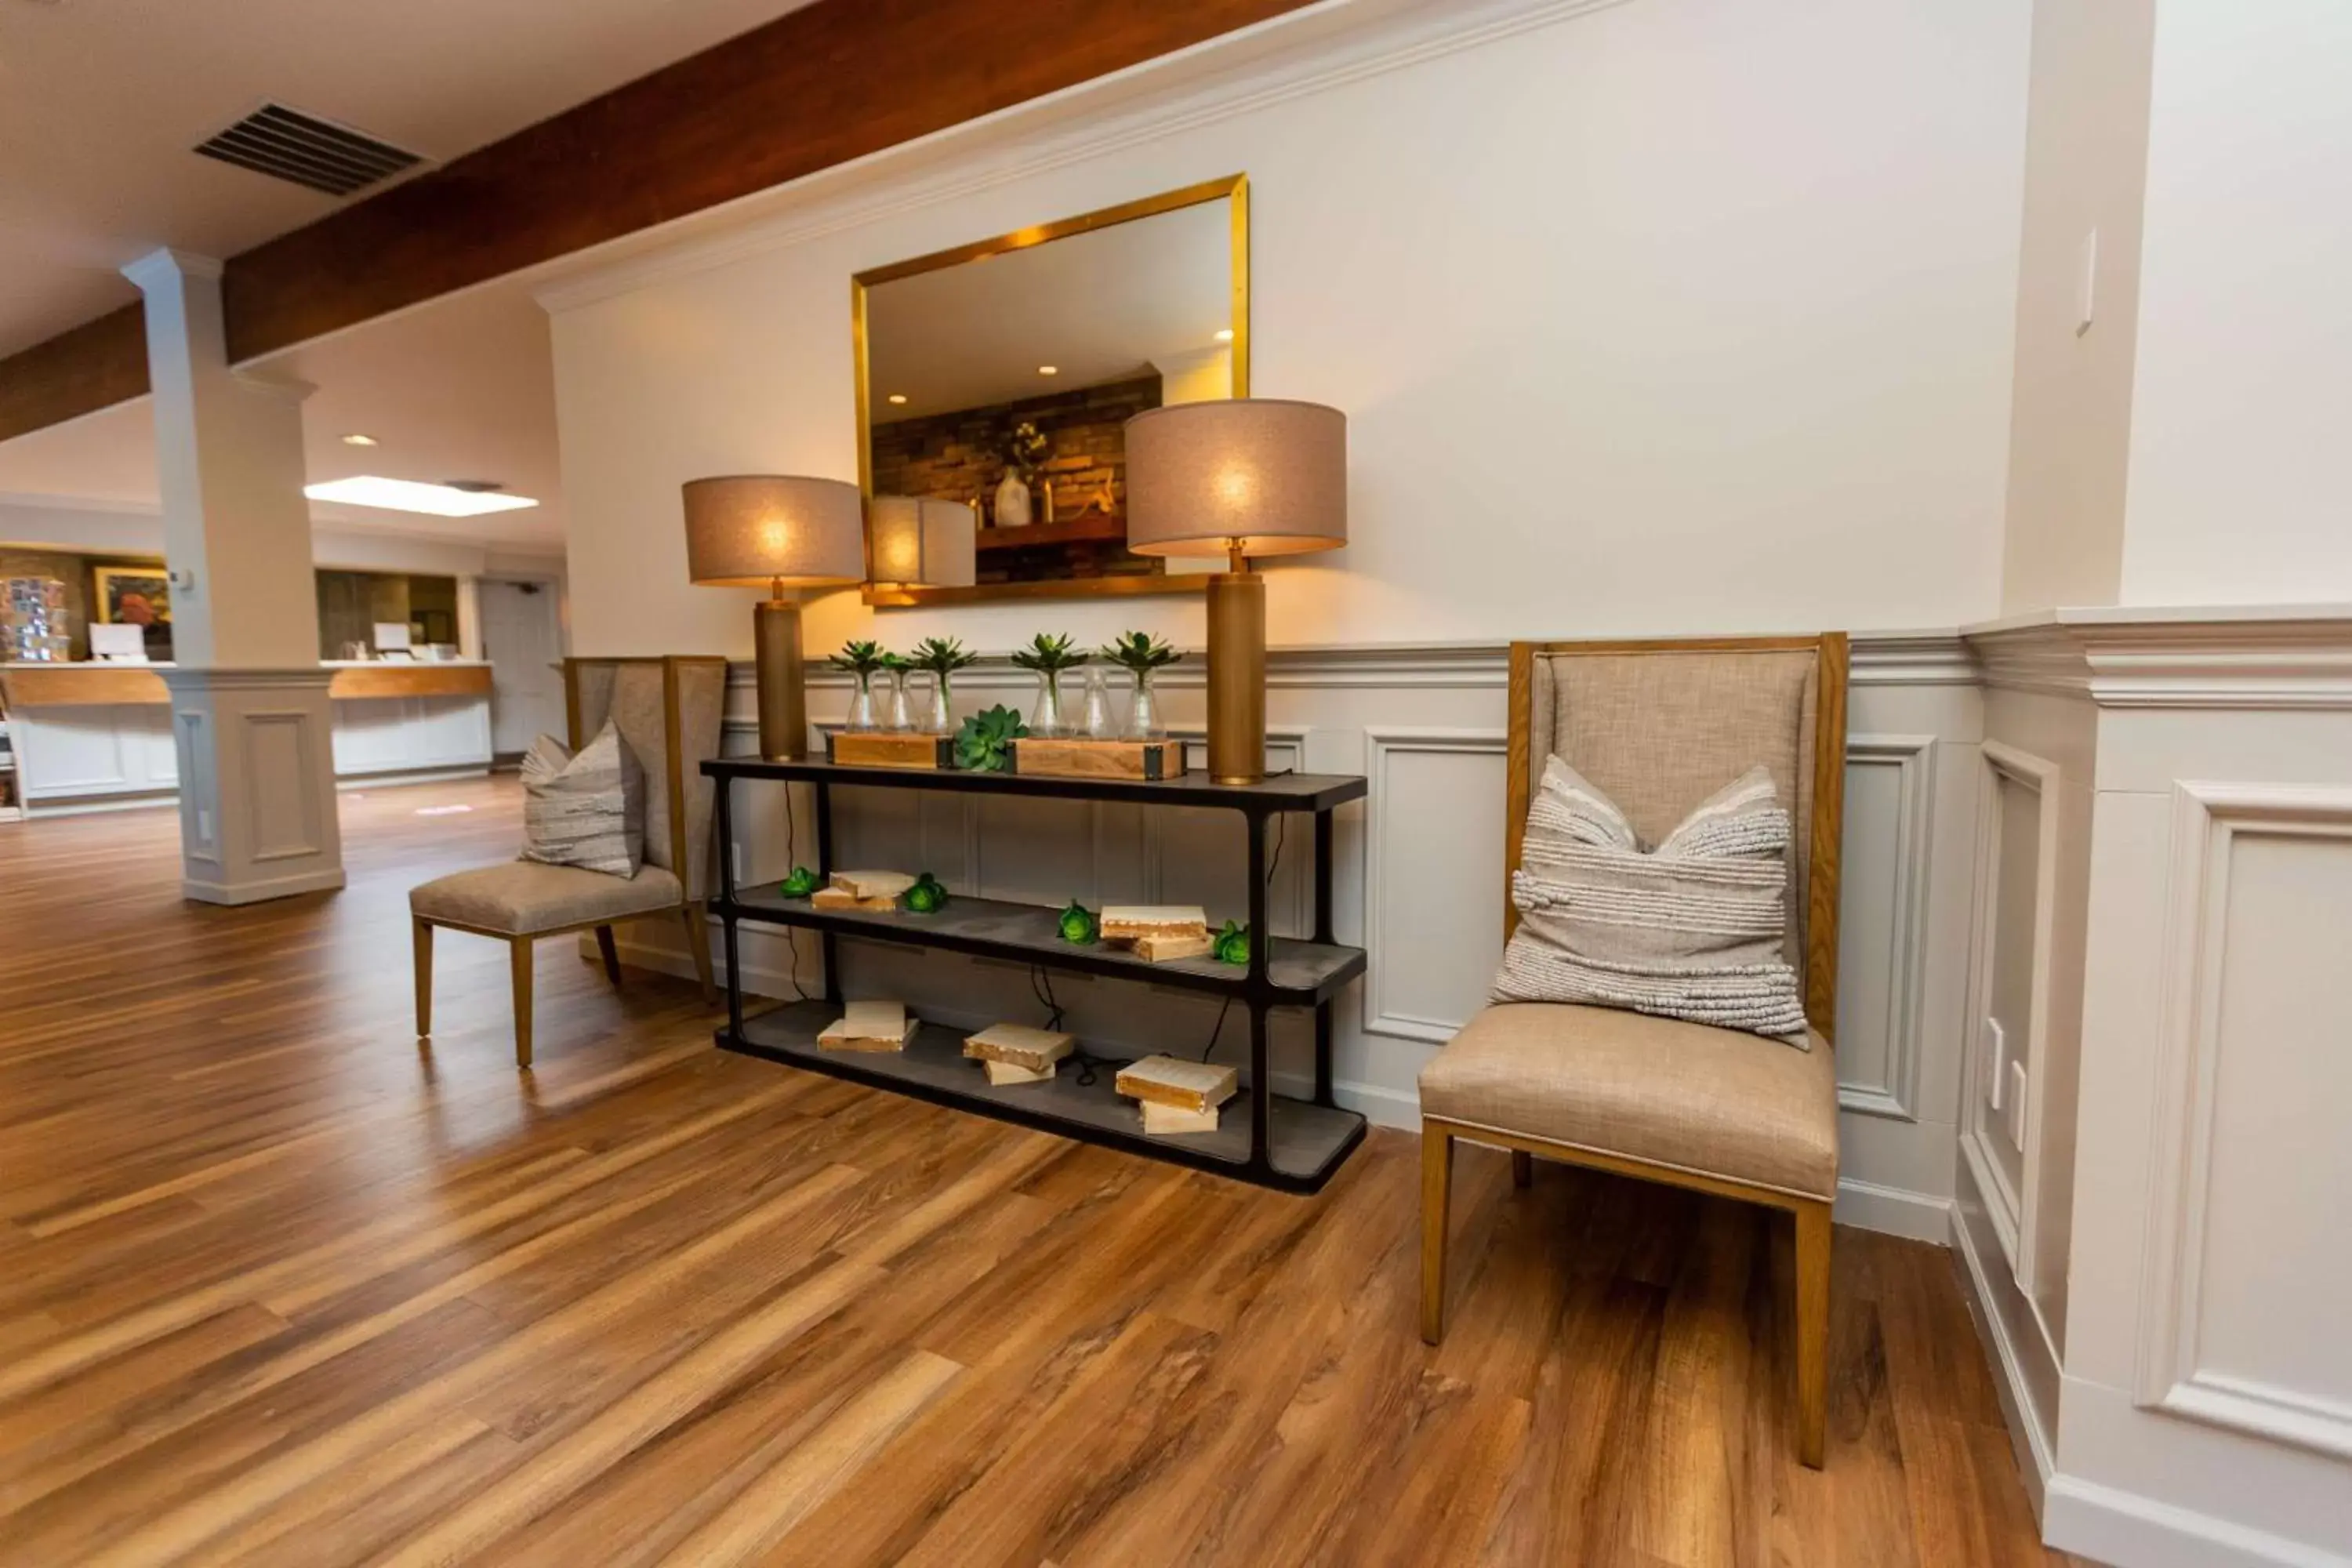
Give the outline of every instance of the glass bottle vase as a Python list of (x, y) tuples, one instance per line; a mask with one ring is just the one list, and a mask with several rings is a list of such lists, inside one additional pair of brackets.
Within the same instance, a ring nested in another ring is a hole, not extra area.
[(944, 674), (935, 672), (932, 677), (926, 720), (923, 728), (924, 734), (945, 735), (953, 733), (955, 728), (951, 716), (951, 696), (949, 677)]
[(871, 672), (857, 672), (855, 677), (853, 694), (844, 727), (849, 732), (870, 732), (877, 728), (875, 699), (871, 688)]
[(885, 727), (889, 731), (901, 733), (915, 731), (916, 725), (907, 687), (908, 672), (900, 669), (886, 670), (888, 681)]
[(1155, 671), (1145, 668), (1133, 672), (1133, 694), (1121, 737), (1128, 740), (1148, 741), (1163, 738), (1165, 733), (1155, 689)]
[(1027, 727), (1031, 734), (1042, 738), (1054, 737), (1065, 733), (1058, 671), (1038, 671), (1039, 686)]
[(1106, 740), (1115, 737), (1116, 728), (1112, 718), (1104, 672), (1099, 668), (1090, 668), (1086, 672), (1081, 728), (1084, 737), (1095, 740)]

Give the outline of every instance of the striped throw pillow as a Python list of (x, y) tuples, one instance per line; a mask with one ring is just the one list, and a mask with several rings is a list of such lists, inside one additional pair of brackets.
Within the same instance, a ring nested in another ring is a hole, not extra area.
[(1766, 770), (1755, 767), (1696, 808), (1654, 850), (1644, 851), (1625, 816), (1605, 795), (1559, 757), (1550, 757), (1529, 812), (1511, 894), (1520, 917), (1492, 992), (1496, 1001), (1569, 1003), (1617, 1007), (1780, 1037), (1805, 1048), (1806, 1026), (1797, 974), (1785, 952), (1787, 870), (1791, 825)]
[(540, 735), (523, 759), (520, 771), (526, 793), (524, 859), (551, 865), (577, 867), (628, 879), (635, 877), (643, 859), (645, 790), (643, 770), (614, 723), (609, 722), (575, 756), (551, 737)]

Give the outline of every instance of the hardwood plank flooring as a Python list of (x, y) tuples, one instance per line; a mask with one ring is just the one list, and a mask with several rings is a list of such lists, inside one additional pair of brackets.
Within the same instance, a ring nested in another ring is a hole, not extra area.
[(1828, 1468), (1800, 1468), (1790, 1448), (1790, 1232), (1763, 1212), (1551, 1166), (1515, 1192), (1503, 1154), (1465, 1149), (1456, 1175), (1452, 1328), (1434, 1351), (1417, 1340), (1418, 1152), (1410, 1135), (1379, 1131), (1318, 1199), (1278, 1195), (718, 1052), (693, 986), (634, 970), (616, 989), (565, 940), (541, 945), (537, 1069), (513, 1069), (504, 945), (448, 933), (437, 947), (436, 1037), (411, 1038), (406, 887), (510, 853), (520, 815), (511, 783), (486, 781), (344, 796), (345, 891), (231, 910), (181, 901), (173, 815), (144, 812), (0, 826), (0, 1561), (9, 1564), (1948, 1564), (2063, 1562), (2042, 1550), (1948, 1256), (1865, 1232), (1838, 1232)]

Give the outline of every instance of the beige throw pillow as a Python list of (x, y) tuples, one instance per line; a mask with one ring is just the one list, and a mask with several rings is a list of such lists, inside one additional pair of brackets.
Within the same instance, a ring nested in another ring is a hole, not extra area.
[(1696, 808), (1654, 850), (1645, 852), (1623, 813), (1600, 790), (1558, 757), (1550, 757), (1529, 812), (1512, 892), (1520, 918), (1493, 988), (1495, 1000), (1607, 1005), (1780, 1037), (1804, 1048), (1806, 1026), (1797, 973), (1785, 952), (1787, 868), (1791, 826), (1766, 769), (1755, 767)]
[(572, 866), (629, 879), (637, 874), (643, 857), (645, 788), (643, 769), (614, 724), (609, 722), (575, 756), (551, 737), (540, 735), (523, 759), (520, 771), (526, 793), (525, 814), (526, 841), (520, 858), (551, 865)]

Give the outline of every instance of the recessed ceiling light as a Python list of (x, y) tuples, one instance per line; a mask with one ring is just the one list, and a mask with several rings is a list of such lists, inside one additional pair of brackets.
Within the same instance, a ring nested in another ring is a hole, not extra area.
[(361, 433), (350, 433), (340, 437), (344, 445), (362, 447), (371, 447), (379, 445), (375, 437)]
[(907, 395), (897, 393), (887, 395), (887, 401), (890, 404), (896, 405), (902, 405), (907, 404), (908, 400)]
[(1053, 376), (1058, 374), (1058, 367), (1051, 364), (1041, 364), (1038, 368), (1038, 374), (1045, 376)]
[(1234, 337), (1234, 331), (1230, 328), (1218, 330), (1214, 334), (1215, 341), (1222, 342), (1231, 342)]
[(514, 495), (470, 491), (448, 486), (371, 476), (359, 476), (304, 487), (309, 499), (380, 509), (448, 517), (461, 517), (536, 507), (539, 503), (533, 499)]

